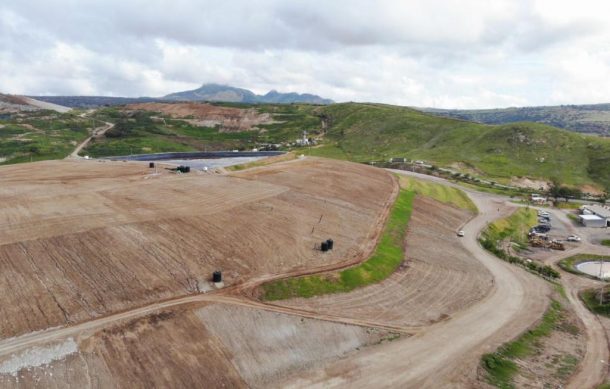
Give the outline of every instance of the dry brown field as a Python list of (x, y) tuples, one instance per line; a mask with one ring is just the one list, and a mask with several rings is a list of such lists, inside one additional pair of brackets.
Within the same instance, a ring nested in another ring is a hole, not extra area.
[[(227, 286), (258, 277), (341, 262), (360, 255), (363, 247), (372, 239), (396, 185), (390, 174), (366, 166), (341, 162), (306, 159), (271, 166), (232, 176), (197, 173), (177, 175), (162, 169), (160, 176), (149, 175), (148, 165), (138, 163), (79, 161), (56, 161), (4, 167), (0, 168), (0, 288), (0, 338), (6, 338), (51, 327), (72, 324), (162, 300), (206, 290), (213, 270), (222, 270)], [(314, 244), (331, 237), (337, 242), (335, 250), (324, 254), (314, 249)]]

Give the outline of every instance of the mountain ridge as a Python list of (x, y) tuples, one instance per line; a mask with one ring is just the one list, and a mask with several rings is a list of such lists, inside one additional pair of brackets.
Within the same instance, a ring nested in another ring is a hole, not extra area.
[(295, 103), (321, 104), (325, 105), (334, 103), (331, 99), (326, 99), (316, 95), (305, 93), (301, 94), (293, 92), (283, 93), (273, 90), (270, 91), (264, 95), (258, 95), (247, 89), (240, 88), (222, 84), (208, 83), (196, 89), (192, 90), (173, 93), (163, 96), (163, 99), (175, 101), (199, 101), (222, 102), (248, 103), (252, 104), (261, 103), (288, 104)]
[(487, 124), (505, 124), (526, 121), (546, 124), (576, 132), (585, 133), (592, 133), (601, 135), (610, 136), (610, 104), (606, 103), (599, 104), (566, 105), (548, 106), (535, 106), (465, 110), (457, 109), (443, 109), (420, 107), (415, 109), (434, 115), (477, 122)]

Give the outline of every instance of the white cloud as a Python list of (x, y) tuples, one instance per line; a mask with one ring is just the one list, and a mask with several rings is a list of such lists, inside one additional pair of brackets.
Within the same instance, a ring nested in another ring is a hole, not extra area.
[(6, 0), (0, 6), (0, 92), (29, 94), (94, 94), (136, 96), (155, 96), (195, 87), (205, 82), (226, 83), (264, 93), (270, 89), (316, 93), (340, 101), (374, 101), (406, 105), (464, 108), (525, 105), (609, 102), (610, 30), (606, 22), (610, 7), (605, 1), (495, 0), (412, 0), (404, 2), (389, 0), (316, 1), (246, 0), (218, 2), (189, 0), (78, 1)]

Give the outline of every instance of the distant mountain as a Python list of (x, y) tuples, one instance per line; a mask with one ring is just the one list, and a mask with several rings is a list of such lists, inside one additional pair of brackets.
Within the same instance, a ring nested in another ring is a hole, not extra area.
[(193, 90), (174, 93), (164, 96), (162, 99), (176, 101), (201, 101), (220, 102), (257, 103), (266, 103), (285, 104), (296, 103), (325, 104), (323, 105), (334, 103), (329, 99), (325, 99), (319, 96), (310, 94), (286, 93), (281, 93), (273, 90), (264, 95), (257, 95), (246, 89), (217, 84), (203, 84), (200, 88)]
[(574, 105), (554, 106), (522, 107), (499, 109), (469, 110), (457, 110), (426, 108), (418, 108), (419, 110), (439, 116), (455, 118), (489, 124), (502, 124), (525, 121), (542, 123), (566, 129), (571, 131), (585, 133), (593, 133), (610, 136), (610, 104), (597, 104), (593, 105)]
[(38, 100), (73, 108), (93, 108), (103, 106), (110, 106), (152, 102), (187, 101), (231, 102), (253, 104), (262, 103), (285, 104), (296, 103), (319, 104), (325, 105), (334, 103), (329, 99), (325, 99), (316, 95), (309, 94), (287, 93), (280, 93), (274, 90), (264, 95), (257, 95), (246, 89), (217, 84), (204, 84), (200, 88), (193, 90), (174, 93), (161, 97), (140, 97), (136, 98), (101, 96), (29, 96)]
[(100, 96), (30, 96), (38, 100), (63, 106), (75, 108), (94, 108), (104, 106), (111, 106), (162, 101), (164, 99), (143, 97), (135, 98)]

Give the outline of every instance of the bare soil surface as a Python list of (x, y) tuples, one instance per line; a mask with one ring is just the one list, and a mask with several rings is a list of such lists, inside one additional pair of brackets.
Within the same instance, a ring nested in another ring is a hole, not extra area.
[(218, 338), (211, 335), (192, 311), (177, 311), (163, 311), (124, 323), (113, 325), (80, 342), (78, 352), (44, 366), (23, 369), (15, 375), (0, 375), (0, 387), (75, 388), (185, 388), (189, 387), (230, 388), (247, 387), (230, 361), (231, 357)]
[[(389, 174), (366, 166), (341, 162), (306, 159), (241, 174), (237, 177), (213, 175), (177, 175), (166, 173), (151, 177), (144, 165), (136, 163), (81, 161), (58, 161), (3, 167), (0, 179), (0, 241), (0, 290), (7, 291), (0, 296), (0, 333), (3, 338), (56, 326), (76, 323), (163, 300), (194, 293), (208, 287), (212, 271), (222, 269), (226, 286), (260, 277), (337, 263), (360, 256), (377, 230), (396, 184)], [(323, 253), (313, 248), (315, 244), (332, 236), (337, 244), (332, 253)]]
[(491, 273), (481, 265), (460, 243), (456, 231), (473, 216), (469, 213), (438, 202), (428, 198), (419, 196), (415, 199), (413, 212), (410, 220), (406, 237), (406, 259), (399, 269), (385, 281), (347, 293), (317, 297), (307, 299), (301, 298), (282, 301), (277, 304), (309, 310), (316, 312), (337, 314), (346, 317), (368, 317), (383, 323), (405, 326), (424, 326), (443, 320), (450, 319), (453, 314), (470, 306), (479, 301), (490, 292), (493, 284)]
[[(477, 374), (481, 356), (532, 327), (546, 310), (551, 292), (546, 282), (485, 252), (477, 243), (477, 234), (488, 222), (508, 215), (516, 208), (503, 197), (467, 191), (482, 213), (462, 226), (466, 237), (458, 239), (454, 232), (468, 217), (461, 211), (446, 209), (430, 200), (418, 199), (407, 239), (407, 266), (382, 284), (369, 287), (369, 308), (358, 292), (330, 297), (326, 305), (275, 306), (249, 299), (247, 292), (266, 280), (340, 268), (364, 259), (371, 251), (397, 187), (391, 175), (363, 165), (309, 158), (241, 171), (229, 177), (213, 174), (173, 175), (164, 170), (153, 176), (142, 163), (81, 161), (57, 161), (0, 168), (0, 291), (0, 366), (27, 351), (75, 339), (79, 350), (53, 353), (61, 359), (19, 370), (16, 374), (0, 374), (0, 387), (336, 387), (484, 387)], [(570, 387), (594, 387), (606, 374), (607, 347), (603, 324), (575, 301), (577, 287), (565, 287), (588, 336), (585, 360), (571, 380)], [(205, 293), (212, 270), (222, 269), (227, 288)], [(324, 254), (313, 249), (315, 243), (333, 237), (336, 250)], [(412, 335), (393, 333), (392, 324), (418, 325)], [(36, 330), (46, 330), (12, 339), (6, 338)], [(408, 272), (416, 268), (421, 281)], [(567, 351), (560, 346), (548, 355)]]
[[(470, 387), (477, 382), (477, 371), (481, 355), (496, 349), (499, 345), (514, 338), (533, 325), (542, 315), (548, 306), (549, 286), (541, 279), (499, 260), (481, 248), (476, 239), (477, 234), (489, 221), (505, 216), (514, 210), (514, 206), (487, 194), (470, 194), (481, 213), (462, 228), (467, 235), (459, 242), (494, 276), (494, 287), (486, 298), (453, 316), (451, 320), (435, 323), (415, 336), (370, 348), (327, 365), (324, 370), (315, 370), (299, 374), (281, 382), (280, 386), (301, 387)], [(440, 289), (448, 285), (439, 285)]]
[(333, 323), (244, 307), (220, 305), (211, 305), (198, 310), (196, 314), (202, 320), (209, 332), (222, 341), (232, 356), (232, 361), (249, 387), (266, 388), (274, 385), (278, 380), (300, 371), (323, 368), (325, 364), (332, 360), (343, 357), (364, 347), (389, 341), (395, 339), (397, 335), (381, 330)]
[(219, 126), (221, 132), (242, 131), (256, 130), (256, 126), (263, 124), (270, 124), (274, 122), (271, 115), (267, 113), (259, 113), (256, 109), (250, 108), (249, 109), (217, 106), (205, 103), (190, 102), (188, 103), (150, 103), (132, 104), (125, 107), (126, 110), (142, 110), (146, 111), (159, 112), (174, 118), (186, 119), (192, 124), (205, 127), (214, 127)]

